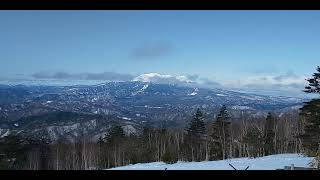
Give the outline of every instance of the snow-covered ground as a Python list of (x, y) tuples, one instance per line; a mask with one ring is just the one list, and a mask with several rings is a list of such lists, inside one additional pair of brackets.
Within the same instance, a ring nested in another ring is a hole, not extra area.
[(248, 166), (249, 166), (248, 170), (270, 170), (281, 169), (285, 166), (289, 166), (293, 164), (298, 167), (309, 167), (308, 163), (312, 160), (312, 157), (305, 157), (304, 155), (296, 154), (280, 154), (276, 155), (273, 155), (256, 158), (237, 158), (225, 160), (214, 161), (192, 162), (178, 162), (174, 164), (167, 164), (162, 162), (142, 163), (114, 168), (110, 170), (165, 170), (166, 167), (168, 171), (169, 170), (233, 170), (229, 163), (233, 165), (236, 169), (240, 170), (244, 170)]

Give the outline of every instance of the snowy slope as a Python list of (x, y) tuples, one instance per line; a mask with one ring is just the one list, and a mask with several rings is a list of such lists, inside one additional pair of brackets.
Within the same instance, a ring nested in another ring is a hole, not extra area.
[(258, 158), (237, 158), (225, 160), (214, 161), (192, 162), (180, 162), (173, 164), (166, 164), (162, 162), (142, 163), (114, 168), (110, 170), (163, 170), (167, 167), (167, 170), (233, 170), (229, 163), (233, 165), (236, 169), (240, 170), (244, 170), (248, 165), (250, 170), (270, 170), (281, 169), (285, 166), (289, 166), (293, 164), (298, 167), (308, 167), (308, 163), (313, 159), (310, 157), (304, 157), (303, 155), (295, 154), (280, 154), (276, 155), (265, 156)]
[(192, 81), (187, 77), (183, 75), (175, 76), (170, 75), (166, 75), (155, 73), (145, 73), (147, 74), (142, 74), (134, 78), (133, 81), (150, 82), (157, 83), (174, 84), (187, 83), (191, 83)]

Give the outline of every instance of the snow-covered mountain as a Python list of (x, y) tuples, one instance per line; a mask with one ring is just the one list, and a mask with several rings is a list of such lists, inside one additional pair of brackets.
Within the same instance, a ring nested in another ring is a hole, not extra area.
[[(81, 129), (89, 132), (94, 131), (93, 136), (104, 130), (97, 128), (90, 129), (90, 121), (104, 122), (104, 119), (120, 122), (124, 125), (133, 125), (129, 129), (137, 129), (142, 123), (149, 122), (156, 126), (161, 125), (165, 122), (168, 127), (184, 126), (198, 107), (205, 113), (205, 120), (212, 120), (216, 115), (222, 105), (225, 104), (235, 120), (243, 113), (254, 116), (265, 116), (269, 110), (279, 114), (297, 109), (301, 106), (304, 99), (280, 96), (265, 96), (253, 94), (243, 93), (221, 89), (212, 89), (188, 87), (177, 84), (164, 84), (151, 82), (131, 81), (125, 82), (110, 82), (91, 85), (70, 85), (66, 86), (40, 85), (0, 85), (0, 130), (0, 136), (6, 133), (10, 130), (41, 129), (50, 127), (51, 134), (57, 134), (68, 129), (81, 121), (84, 114), (87, 117), (82, 127), (88, 127)], [(44, 123), (40, 119), (51, 117), (54, 112), (68, 112), (77, 113), (71, 122), (67, 118), (59, 124), (54, 118)], [(37, 123), (43, 124), (44, 127), (37, 126)], [(74, 134), (75, 130), (69, 132)], [(95, 115), (101, 116), (98, 119)], [(25, 122), (24, 126), (21, 122)]]
[(158, 83), (163, 84), (176, 84), (187, 83), (191, 83), (194, 82), (187, 77), (188, 76), (181, 75), (177, 76), (167, 75), (162, 75), (158, 73), (145, 73), (147, 74), (142, 74), (134, 78), (133, 81), (148, 82)]

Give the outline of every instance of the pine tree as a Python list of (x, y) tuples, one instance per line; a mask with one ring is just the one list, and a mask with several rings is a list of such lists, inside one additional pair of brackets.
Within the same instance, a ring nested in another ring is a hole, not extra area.
[(109, 153), (107, 158), (108, 164), (110, 164), (114, 166), (119, 166), (123, 164), (123, 156), (124, 152), (123, 143), (125, 139), (125, 135), (123, 130), (121, 126), (119, 125), (112, 125), (112, 126), (109, 131), (110, 132), (106, 134), (105, 138), (106, 146), (108, 149), (108, 153)]
[(212, 140), (211, 145), (211, 159), (224, 159), (229, 157), (230, 156), (229, 152), (231, 143), (230, 134), (230, 125), (231, 127), (230, 117), (227, 110), (225, 105), (223, 105), (218, 115), (216, 120), (213, 122), (212, 129), (213, 131), (211, 135)]
[[(320, 99), (312, 99), (311, 101), (307, 102), (305, 102), (303, 107), (300, 109), (300, 113), (301, 117), (305, 120), (304, 128), (304, 132), (305, 133), (300, 136), (305, 153), (312, 156), (316, 155), (320, 150), (319, 148), (320, 146)], [(316, 70), (318, 71), (312, 75), (313, 77), (307, 80), (309, 84), (310, 85), (306, 86), (304, 92), (309, 93), (311, 93), (320, 94), (320, 67), (318, 66)]]
[[(315, 165), (319, 170), (320, 164), (320, 99), (312, 99), (311, 101), (307, 102), (305, 102), (303, 107), (300, 109), (300, 113), (301, 117), (305, 120), (304, 129), (304, 134), (300, 135), (300, 137), (304, 151), (304, 153), (310, 156), (315, 156), (315, 159), (313, 161), (313, 165)], [(309, 85), (305, 87), (305, 88), (304, 92), (309, 93), (311, 93), (320, 94), (320, 67), (318, 66), (316, 70), (318, 71), (312, 75), (313, 77), (307, 80), (309, 83)]]
[(305, 102), (303, 107), (300, 110), (300, 115), (305, 119), (304, 132), (300, 137), (302, 141), (302, 143), (305, 153), (312, 156), (316, 155), (317, 152), (319, 147), (320, 141), (320, 99), (314, 99), (309, 102)]
[(264, 149), (265, 155), (269, 155), (274, 153), (275, 151), (274, 147), (275, 133), (274, 131), (275, 119), (270, 112), (269, 112), (266, 119), (265, 124), (264, 141)]
[(119, 125), (112, 125), (112, 127), (110, 129), (108, 134), (106, 134), (105, 138), (106, 142), (111, 143), (115, 141), (116, 140), (118, 140), (124, 138), (125, 135), (123, 130), (121, 126)]
[(192, 120), (189, 124), (186, 130), (187, 131), (187, 135), (186, 137), (189, 144), (191, 148), (191, 159), (192, 161), (196, 160), (197, 161), (201, 160), (201, 155), (200, 151), (201, 147), (202, 144), (205, 139), (205, 134), (206, 130), (205, 128), (205, 124), (203, 120), (203, 115), (199, 108), (197, 110)]
[(187, 129), (188, 134), (192, 135), (196, 137), (200, 137), (199, 138), (205, 134), (205, 125), (203, 119), (203, 115), (201, 111), (199, 110), (201, 109), (197, 109), (196, 113), (193, 119), (190, 123), (188, 128)]
[(318, 66), (316, 70), (318, 71), (312, 75), (313, 77), (309, 79), (306, 80), (309, 82), (309, 85), (305, 87), (305, 88), (304, 92), (309, 93), (316, 93), (320, 94), (320, 66)]

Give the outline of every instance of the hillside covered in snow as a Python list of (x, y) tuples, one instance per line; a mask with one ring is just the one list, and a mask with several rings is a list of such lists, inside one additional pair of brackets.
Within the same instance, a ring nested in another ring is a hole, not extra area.
[(234, 170), (229, 164), (233, 165), (237, 170), (244, 170), (249, 166), (248, 170), (272, 170), (281, 169), (285, 166), (289, 166), (292, 164), (297, 167), (309, 167), (309, 163), (312, 161), (312, 157), (307, 157), (303, 155), (299, 154), (276, 154), (278, 155), (273, 155), (256, 158), (237, 158), (224, 160), (214, 161), (192, 162), (178, 162), (174, 164), (167, 164), (163, 162), (142, 163), (114, 168), (110, 170), (165, 170), (167, 167), (167, 170)]
[[(106, 82), (101, 84), (89, 85), (71, 85), (67, 86), (45, 85), (10, 85), (0, 84), (0, 137), (2, 137), (19, 132), (25, 132), (28, 134), (38, 132), (47, 131), (54, 140), (67, 134), (73, 137), (77, 137), (79, 129), (84, 129), (88, 137), (98, 137), (108, 129), (110, 121), (121, 123), (122, 127), (130, 126), (131, 131), (136, 131), (147, 122), (156, 127), (162, 126), (164, 121), (167, 127), (185, 127), (186, 123), (191, 119), (195, 110), (199, 108), (205, 112), (205, 122), (213, 120), (223, 104), (227, 106), (230, 113), (235, 121), (246, 115), (253, 118), (265, 117), (267, 113), (271, 111), (280, 116), (294, 111), (301, 106), (305, 99), (291, 97), (277, 96), (267, 96), (247, 93), (243, 93), (221, 89), (196, 88), (170, 84), (160, 84), (149, 82), (151, 78), (160, 76), (156, 74), (150, 74), (147, 76), (142, 76), (135, 81), (119, 82)], [(65, 115), (68, 114), (68, 118), (60, 117), (61, 114)], [(180, 76), (178, 79), (183, 80)], [(82, 121), (82, 125), (78, 124)]]

